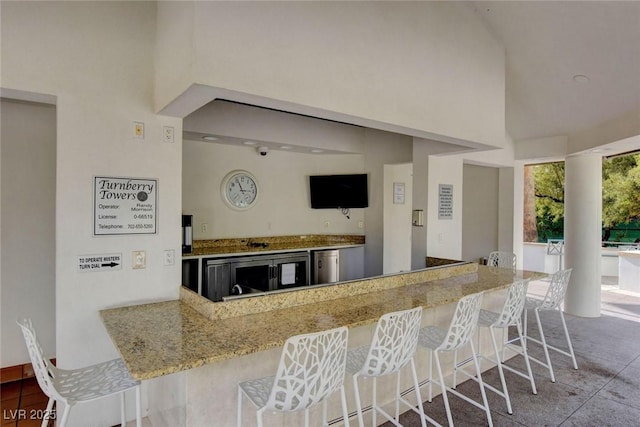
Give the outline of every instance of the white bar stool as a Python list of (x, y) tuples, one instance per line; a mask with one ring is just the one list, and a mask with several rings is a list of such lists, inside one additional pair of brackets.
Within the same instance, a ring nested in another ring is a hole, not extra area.
[[(474, 344), (472, 338), (476, 330), (482, 299), (482, 292), (465, 296), (458, 301), (453, 318), (447, 331), (435, 326), (429, 326), (420, 330), (419, 345), (430, 350), (429, 373), (429, 394), (428, 401), (432, 402), (432, 383), (437, 383), (441, 388), (449, 425), (454, 426), (447, 394), (450, 393), (485, 411), (489, 427), (493, 426), (492, 420)], [(460, 371), (476, 381), (479, 385), (482, 398), (482, 404), (464, 395), (453, 388), (446, 386), (443, 376), (439, 353), (443, 351), (456, 351), (468, 343), (471, 348), (471, 355), (476, 371), (476, 376), (466, 373), (462, 368)], [(438, 376), (438, 380), (433, 379), (433, 360), (435, 360)]]
[(299, 335), (288, 338), (284, 345), (276, 375), (268, 377), (240, 382), (238, 389), (237, 426), (242, 426), (242, 400), (245, 395), (256, 407), (257, 426), (263, 427), (263, 413), (267, 410), (283, 412), (305, 411), (305, 426), (309, 427), (309, 408), (321, 402), (323, 403), (323, 426), (327, 426), (327, 398), (334, 392), (340, 389), (345, 427), (349, 426), (348, 415), (344, 385), (348, 335), (348, 330), (345, 326), (321, 332)]
[[(525, 303), (529, 279), (514, 281), (510, 287), (504, 304), (500, 313), (490, 311), (482, 309), (480, 311), (478, 323), (478, 327), (485, 327), (489, 329), (495, 356), (495, 360), (485, 357), (486, 359), (496, 363), (500, 377), (502, 386), (502, 390), (498, 390), (485, 382), (485, 387), (493, 391), (504, 398), (506, 402), (507, 408), (509, 414), (513, 414), (509, 395), (503, 371), (505, 369), (518, 375), (530, 381), (533, 394), (537, 394), (537, 392), (522, 331), (522, 316)], [(495, 333), (496, 329), (507, 329), (511, 326), (515, 326), (517, 330), (519, 345), (512, 344), (511, 342), (505, 343), (502, 353), (508, 348), (523, 356), (526, 363), (527, 375), (507, 365), (504, 365), (504, 357), (500, 357), (500, 352), (498, 348)]]
[(489, 254), (487, 266), (493, 267), (506, 268), (514, 270), (516, 269), (516, 265), (517, 259), (515, 254), (510, 252), (500, 251), (494, 251)]
[[(347, 370), (352, 376), (354, 387), (359, 425), (363, 427), (364, 423), (358, 381), (359, 376), (373, 378), (372, 422), (375, 427), (377, 423), (376, 416), (378, 412), (394, 425), (399, 427), (400, 401), (420, 416), (422, 426), (426, 427), (426, 420), (436, 425), (440, 425), (424, 413), (414, 360), (414, 356), (416, 351), (422, 316), (422, 306), (412, 309), (393, 312), (384, 314), (378, 321), (373, 336), (371, 345), (357, 348), (349, 351), (347, 358)], [(397, 378), (396, 387), (396, 394), (395, 417), (393, 417), (377, 404), (376, 393), (376, 378), (396, 373)], [(413, 386), (416, 393), (418, 408), (403, 398), (400, 389), (400, 370), (410, 363), (413, 377)]]
[[(549, 354), (549, 350), (553, 350), (571, 358), (574, 369), (578, 369), (577, 363), (561, 305), (562, 305), (571, 275), (572, 268), (557, 271), (551, 278), (550, 284), (543, 300), (527, 297), (524, 313), (524, 320), (525, 342), (531, 341), (543, 345), (546, 363), (530, 356), (530, 360), (548, 368), (552, 382), (555, 382), (555, 377)], [(546, 342), (539, 313), (541, 311), (559, 311), (569, 352), (550, 345)], [(540, 336), (540, 340), (528, 336), (527, 329), (527, 309), (533, 309), (535, 314)]]
[[(120, 394), (121, 406), (121, 426), (126, 426), (124, 392), (135, 388), (136, 400), (136, 427), (141, 427), (140, 394), (140, 382), (132, 378), (121, 359), (116, 359), (83, 368), (71, 370), (60, 369), (56, 367), (44, 356), (30, 319), (25, 319), (17, 322), (22, 330), (39, 386), (49, 398), (45, 414), (50, 415), (55, 401), (64, 402), (65, 408), (57, 426), (62, 427), (66, 425), (71, 407), (76, 404), (95, 400), (116, 394)], [(41, 426), (46, 427), (50, 419), (45, 415)]]

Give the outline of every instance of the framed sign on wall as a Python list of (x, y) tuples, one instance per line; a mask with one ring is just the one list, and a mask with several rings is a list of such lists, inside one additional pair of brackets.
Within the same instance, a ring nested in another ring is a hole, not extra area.
[(158, 179), (150, 179), (95, 176), (94, 181), (94, 235), (152, 234), (157, 234), (157, 207)]
[(449, 184), (439, 184), (438, 205), (438, 220), (448, 220), (453, 219), (453, 185)]
[(394, 182), (393, 185), (393, 203), (396, 204), (404, 204), (405, 202), (405, 183), (398, 182)]

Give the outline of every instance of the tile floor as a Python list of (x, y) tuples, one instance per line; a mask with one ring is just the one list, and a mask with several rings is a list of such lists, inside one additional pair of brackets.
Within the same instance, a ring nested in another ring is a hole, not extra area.
[[(40, 426), (42, 422), (42, 416), (46, 407), (48, 399), (40, 389), (35, 378), (24, 379), (24, 380), (7, 383), (1, 385), (1, 397), (2, 427), (25, 427)], [(49, 425), (53, 426), (53, 422), (50, 421)]]
[[(494, 425), (498, 426), (567, 426), (640, 426), (640, 294), (621, 291), (609, 281), (603, 280), (600, 318), (583, 318), (565, 315), (577, 359), (579, 370), (574, 370), (568, 357), (552, 352), (551, 357), (557, 382), (552, 383), (547, 369), (539, 365), (531, 364), (538, 389), (538, 395), (532, 395), (528, 380), (505, 371), (505, 375), (512, 402), (513, 415), (507, 413), (504, 399), (491, 392), (487, 392)], [(449, 398), (452, 410), (454, 424), (461, 426), (486, 426), (484, 412), (453, 396)], [(558, 313), (542, 313), (541, 317), (548, 343), (565, 349), (563, 332)], [(447, 421), (442, 398), (438, 397), (425, 404), (427, 414), (445, 426)], [(480, 396), (477, 384), (468, 380), (457, 388), (479, 400)], [(421, 426), (418, 417), (411, 411), (401, 416), (401, 423), (406, 427)], [(499, 385), (499, 376), (495, 368), (483, 374), (483, 379), (492, 385)], [(542, 296), (545, 288), (540, 282), (530, 285), (530, 294)], [(544, 358), (542, 351), (532, 342), (530, 351), (534, 357)], [(524, 364), (520, 356), (506, 363), (524, 369)], [(532, 324), (530, 315), (529, 331), (532, 336), (537, 336), (536, 324)]]

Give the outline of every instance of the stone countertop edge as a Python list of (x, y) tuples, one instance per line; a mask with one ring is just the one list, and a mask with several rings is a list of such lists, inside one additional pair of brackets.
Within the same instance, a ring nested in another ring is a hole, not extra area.
[(467, 272), (452, 276), (385, 288), (296, 306), (276, 307), (268, 311), (211, 320), (200, 313), (185, 299), (100, 310), (100, 317), (133, 378), (145, 380), (282, 346), (288, 337), (304, 333), (316, 332), (340, 326), (355, 327), (374, 323), (385, 313), (419, 306), (430, 308), (455, 302), (466, 294), (507, 288), (515, 279), (544, 276), (538, 273), (517, 271), (481, 266), (474, 272)]
[(211, 320), (216, 320), (252, 314), (330, 300), (403, 286), (426, 282), (464, 274), (475, 273), (478, 269), (478, 263), (461, 262), (453, 265), (435, 267), (422, 270), (337, 283), (297, 288), (291, 291), (265, 294), (222, 302), (213, 302), (184, 287), (180, 288), (180, 299), (189, 305), (201, 314)]
[(628, 250), (626, 251), (619, 251), (618, 254), (619, 257), (636, 258), (640, 258), (640, 250)]

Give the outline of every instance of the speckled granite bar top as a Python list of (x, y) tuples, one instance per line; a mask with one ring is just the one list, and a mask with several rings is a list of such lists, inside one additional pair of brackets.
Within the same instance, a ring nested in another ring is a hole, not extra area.
[(476, 272), (448, 278), (386, 289), (291, 307), (211, 321), (185, 302), (179, 300), (102, 310), (100, 314), (106, 328), (133, 377), (142, 380), (149, 379), (237, 357), (282, 346), (287, 338), (293, 335), (314, 332), (340, 326), (354, 327), (374, 323), (383, 313), (420, 306), (428, 308), (455, 302), (465, 295), (472, 293), (506, 288), (516, 278), (534, 277), (540, 274), (480, 266)]
[(281, 236), (259, 237), (227, 239), (194, 240), (193, 245), (193, 249), (191, 253), (183, 254), (183, 257), (206, 256), (263, 253), (312, 249), (333, 248), (345, 247), (363, 245), (365, 242), (365, 235), (297, 235), (293, 236)]

